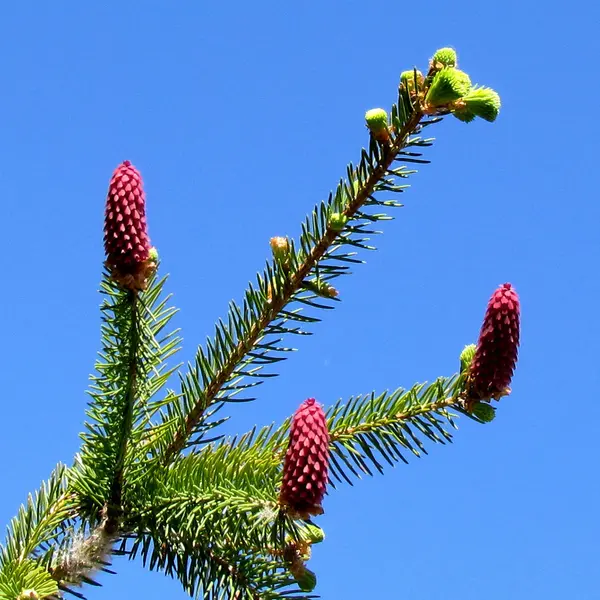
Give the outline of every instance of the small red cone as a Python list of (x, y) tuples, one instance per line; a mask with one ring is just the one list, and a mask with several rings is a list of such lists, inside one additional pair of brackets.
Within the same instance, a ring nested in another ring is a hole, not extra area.
[(329, 435), (324, 411), (314, 398), (310, 398), (300, 405), (293, 418), (290, 431), (290, 439), (284, 462), (282, 484), (280, 494), (280, 503), (288, 507), (288, 512), (298, 518), (307, 518), (311, 515), (323, 514), (321, 503), (326, 491), (328, 479), (329, 447)]
[(145, 209), (145, 196), (142, 179), (138, 170), (129, 161), (125, 161), (115, 169), (111, 179), (106, 202), (104, 236), (104, 242), (106, 257), (106, 264), (114, 280), (127, 289), (144, 289), (148, 275), (156, 265), (150, 258), (150, 241), (148, 236)]
[(474, 357), (470, 369), (470, 397), (474, 399), (483, 399), (498, 398), (510, 392), (509, 386), (513, 375), (517, 360), (520, 337), (520, 303), (518, 295), (510, 283), (505, 283), (496, 290), (489, 301)]

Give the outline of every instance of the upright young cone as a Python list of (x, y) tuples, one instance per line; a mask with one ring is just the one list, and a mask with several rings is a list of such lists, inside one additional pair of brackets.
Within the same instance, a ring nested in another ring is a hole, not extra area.
[(292, 419), (289, 444), (284, 461), (283, 478), (280, 494), (280, 502), (287, 507), (288, 511), (296, 517), (307, 518), (311, 515), (317, 515), (323, 512), (321, 505), (326, 489), (328, 478), (329, 446), (329, 435), (324, 411), (314, 398), (310, 398), (301, 404)]
[(489, 301), (474, 357), (470, 369), (470, 397), (474, 399), (481, 399), (498, 398), (510, 391), (509, 387), (517, 361), (520, 336), (520, 303), (518, 295), (510, 283), (505, 283), (496, 290)]
[(124, 161), (114, 172), (109, 187), (106, 204), (104, 234), (104, 242), (107, 266), (115, 280), (124, 287), (131, 289), (143, 289), (148, 275), (155, 263), (151, 259), (150, 254), (151, 244), (148, 236), (145, 209), (145, 195), (141, 176), (137, 169), (128, 161)]

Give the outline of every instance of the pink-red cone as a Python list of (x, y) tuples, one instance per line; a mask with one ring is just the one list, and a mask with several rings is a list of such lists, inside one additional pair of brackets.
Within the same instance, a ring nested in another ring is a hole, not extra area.
[(310, 515), (322, 514), (321, 502), (325, 494), (328, 480), (329, 446), (329, 435), (324, 411), (314, 398), (310, 398), (301, 404), (294, 415), (291, 425), (289, 445), (285, 457), (283, 471), (283, 479), (280, 494), (280, 502), (287, 507), (289, 512), (297, 517), (306, 518)]
[(470, 398), (481, 399), (498, 398), (510, 392), (509, 388), (518, 357), (518, 349), (520, 337), (520, 303), (518, 295), (510, 283), (505, 283), (496, 290), (489, 301), (479, 338), (475, 355), (470, 368)]
[(114, 279), (123, 286), (130, 289), (143, 289), (148, 275), (154, 265), (148, 257), (151, 247), (148, 235), (145, 208), (145, 196), (141, 175), (129, 161), (125, 161), (115, 169), (109, 185), (105, 212), (104, 245), (107, 259), (106, 263)]

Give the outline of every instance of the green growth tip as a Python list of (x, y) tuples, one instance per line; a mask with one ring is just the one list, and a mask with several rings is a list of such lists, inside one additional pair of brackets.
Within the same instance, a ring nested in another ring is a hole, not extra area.
[(457, 55), (456, 51), (452, 48), (446, 47), (448, 48), (442, 48), (436, 51), (431, 61), (435, 63), (440, 63), (446, 67), (456, 67), (458, 63), (457, 59)]
[(493, 421), (495, 417), (495, 409), (490, 405), (486, 403), (482, 402), (478, 402), (474, 404), (471, 410), (472, 414), (485, 423)]
[(387, 113), (384, 109), (378, 108), (367, 111), (365, 115), (365, 119), (367, 126), (371, 132), (375, 133), (379, 133), (382, 131), (387, 130), (388, 122), (388, 117)]
[(307, 536), (306, 538), (311, 544), (315, 544), (320, 543), (324, 541), (325, 537), (324, 531), (320, 527), (310, 524), (306, 524), (306, 532)]
[(304, 566), (301, 573), (296, 578), (297, 583), (299, 587), (302, 591), (309, 592), (313, 591), (315, 588), (317, 583), (317, 579), (315, 573)]
[(477, 116), (471, 112), (464, 104), (463, 106), (455, 108), (455, 109), (452, 113), (452, 115), (461, 121), (468, 123), (473, 121)]
[[(401, 82), (406, 88), (410, 90), (414, 90), (415, 86), (415, 69), (411, 69), (401, 73)], [(420, 70), (416, 70), (416, 77), (417, 85), (419, 88), (422, 84), (424, 79)]]
[(455, 101), (467, 95), (471, 87), (471, 82), (469, 76), (464, 72), (451, 67), (446, 67), (440, 71), (437, 72), (429, 89), (426, 100), (431, 106), (443, 106)]
[(332, 213), (329, 218), (329, 226), (335, 231), (341, 231), (347, 223), (348, 219), (346, 216), (341, 213)]
[(482, 87), (472, 89), (463, 99), (468, 111), (474, 115), (482, 118), (490, 122), (495, 121), (499, 113), (501, 105), (500, 95), (490, 88)]
[(460, 371), (461, 373), (469, 369), (471, 365), (473, 359), (476, 352), (476, 345), (474, 344), (466, 345), (460, 355)]

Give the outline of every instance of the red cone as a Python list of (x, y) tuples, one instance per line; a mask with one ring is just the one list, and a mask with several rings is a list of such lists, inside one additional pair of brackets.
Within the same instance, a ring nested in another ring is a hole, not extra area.
[(148, 274), (150, 243), (148, 235), (145, 211), (145, 197), (141, 175), (129, 161), (125, 161), (114, 170), (110, 184), (106, 202), (104, 236), (104, 245), (107, 258), (106, 263), (114, 279), (125, 287), (132, 289), (143, 289)]
[(329, 444), (329, 435), (324, 411), (314, 398), (310, 398), (300, 405), (293, 418), (291, 425), (289, 446), (286, 453), (283, 470), (283, 479), (280, 494), (280, 502), (288, 507), (289, 511), (297, 517), (306, 518), (310, 515), (322, 514), (321, 503), (326, 490), (328, 478)]
[(517, 361), (520, 336), (520, 303), (518, 295), (510, 283), (505, 283), (496, 290), (490, 299), (480, 334), (475, 355), (470, 368), (470, 394), (471, 398), (483, 399), (498, 398), (505, 394), (510, 392), (509, 387)]

